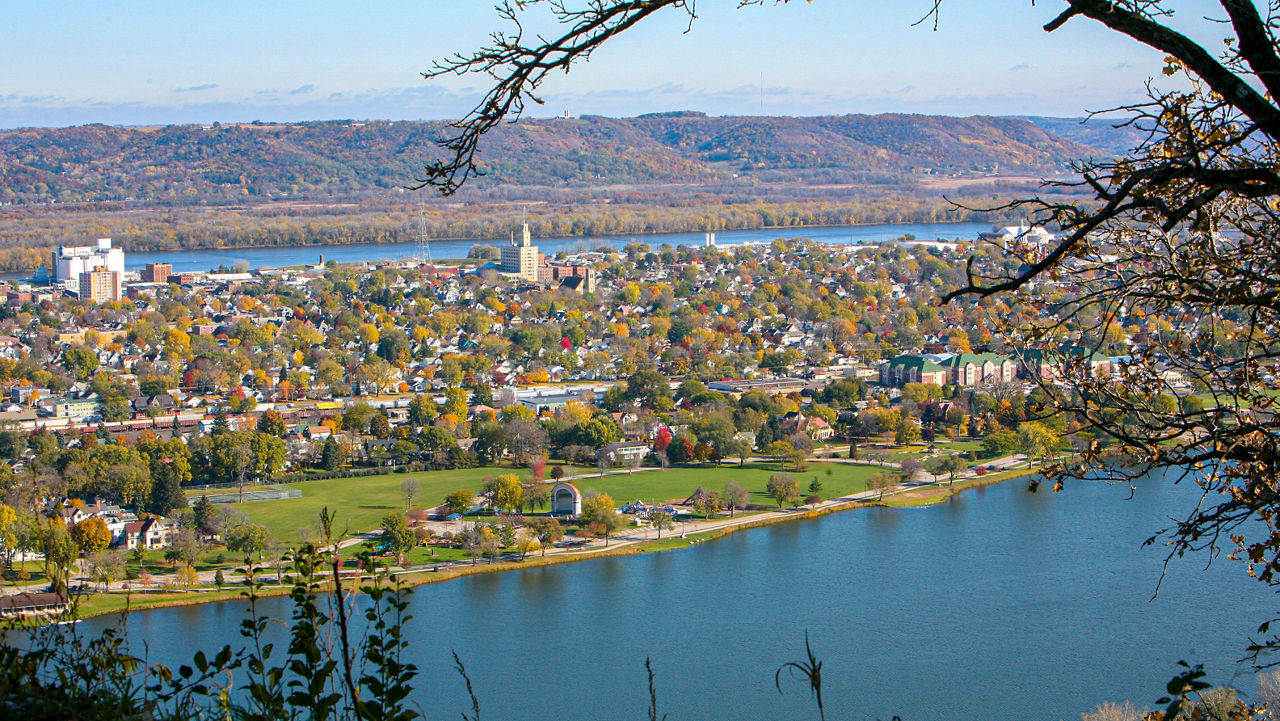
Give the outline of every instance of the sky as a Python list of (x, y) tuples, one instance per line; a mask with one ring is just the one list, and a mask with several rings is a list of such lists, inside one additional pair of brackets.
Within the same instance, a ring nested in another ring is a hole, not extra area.
[[(606, 45), (588, 61), (546, 83), (530, 116), (591, 114), (627, 116), (656, 111), (695, 110), (714, 115), (817, 115), (895, 112), (958, 115), (1076, 115), (1141, 99), (1147, 79), (1160, 76), (1161, 55), (1079, 17), (1052, 34), (1041, 29), (1062, 7), (1054, 0), (945, 0), (938, 25), (911, 26), (930, 6), (929, 0), (818, 0), (737, 8), (737, 0), (699, 0), (695, 22), (676, 9), (652, 18)], [(485, 77), (475, 76), (425, 80), (421, 74), (435, 60), (477, 48), (503, 23), (487, 0), (251, 1), (231, 0), (10, 3), (0, 18), (0, 128), (101, 123), (116, 125), (347, 119), (451, 119), (464, 115), (483, 94)], [(1204, 27), (1205, 2), (1188, 0), (1175, 21)], [(536, 11), (527, 18), (529, 29), (549, 31), (550, 27)]]

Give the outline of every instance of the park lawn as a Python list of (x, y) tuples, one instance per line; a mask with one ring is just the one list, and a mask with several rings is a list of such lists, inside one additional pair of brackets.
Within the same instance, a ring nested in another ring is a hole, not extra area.
[[(199, 572), (213, 571), (219, 569), (234, 570), (244, 566), (244, 553), (229, 551), (221, 547), (215, 547), (208, 550), (197, 559), (194, 568)], [(146, 571), (154, 575), (174, 573), (177, 567), (174, 562), (165, 559), (165, 550), (151, 550), (144, 553), (143, 563)], [(126, 569), (136, 576), (142, 569), (137, 562), (132, 551), (125, 553)]]
[[(232, 507), (248, 516), (251, 521), (266, 525), (277, 538), (286, 543), (295, 543), (305, 536), (312, 536), (321, 509), (326, 507), (336, 515), (334, 530), (356, 533), (377, 529), (387, 513), (407, 510), (402, 488), (405, 479), (414, 478), (419, 486), (412, 505), (418, 507), (433, 507), (440, 504), (448, 493), (462, 489), (480, 490), (486, 477), (513, 472), (525, 483), (531, 478), (529, 469), (491, 466), (478, 468), (390, 474), (371, 476), (327, 479), (286, 484), (301, 491), (302, 498), (245, 502)], [(579, 469), (565, 468), (570, 473)]]
[[(464, 488), (479, 490), (485, 478), (503, 473), (516, 473), (524, 482), (530, 478), (529, 470), (504, 467), (479, 468), (330, 479), (290, 484), (304, 493), (301, 498), (248, 502), (232, 506), (254, 522), (265, 524), (280, 541), (291, 544), (313, 533), (320, 510), (326, 507), (336, 514), (335, 529), (356, 533), (378, 529), (385, 514), (406, 509), (401, 486), (408, 477), (416, 479), (419, 487), (414, 506), (433, 506), (441, 502), (447, 493)], [(728, 480), (737, 480), (751, 492), (750, 503), (772, 507), (776, 505), (764, 492), (768, 479), (773, 473), (786, 472), (796, 477), (803, 497), (814, 476), (824, 485), (819, 494), (828, 499), (865, 489), (867, 479), (881, 469), (860, 465), (810, 462), (804, 472), (782, 471), (776, 463), (753, 463), (741, 468), (735, 464), (675, 468), (579, 478), (572, 482), (584, 493), (597, 490), (608, 494), (619, 504), (634, 500), (650, 502), (683, 500), (701, 486), (720, 491)]]
[(947, 453), (959, 453), (977, 452), (981, 454), (984, 450), (982, 440), (968, 439), (963, 440), (939, 440), (934, 444), (939, 448), (940, 452)]
[[(44, 560), (25, 560), (23, 561), (15, 561), (13, 565), (13, 578), (6, 578), (2, 581), (4, 585), (17, 586), (28, 586), (46, 584), (48, 580), (45, 575)], [(16, 578), (23, 570), (27, 571), (30, 577), (27, 581), (23, 581)]]
[(684, 501), (700, 487), (721, 491), (728, 480), (739, 481), (750, 493), (750, 503), (774, 507), (777, 503), (765, 494), (766, 485), (771, 475), (782, 471), (797, 478), (802, 497), (807, 496), (809, 483), (816, 477), (823, 484), (819, 494), (824, 498), (832, 498), (866, 489), (867, 479), (882, 469), (852, 464), (809, 462), (805, 471), (782, 470), (777, 463), (748, 463), (743, 468), (734, 463), (720, 466), (675, 467), (664, 470), (639, 471), (635, 473), (585, 477), (572, 481), (584, 494), (594, 491), (608, 493), (618, 505), (637, 500), (649, 503)]

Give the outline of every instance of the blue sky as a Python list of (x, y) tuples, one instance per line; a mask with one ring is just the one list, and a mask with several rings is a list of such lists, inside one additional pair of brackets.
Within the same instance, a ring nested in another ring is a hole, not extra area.
[[(543, 89), (546, 106), (530, 111), (534, 115), (577, 114), (633, 115), (645, 112), (690, 109), (713, 114), (803, 115), (893, 112), (956, 114), (1020, 114), (1073, 116), (1140, 98), (1145, 80), (1159, 75), (1160, 55), (1079, 18), (1051, 35), (1040, 29), (1061, 7), (1053, 0), (946, 0), (938, 30), (910, 26), (928, 6), (927, 0), (826, 0), (736, 9), (736, 0), (700, 0), (697, 20), (686, 33), (687, 18), (674, 11), (633, 30)], [(484, 85), (478, 77), (425, 81), (420, 74), (435, 59), (476, 47), (501, 23), (485, 0), (392, 0), (368, 2), (143, 2), (71, 2), (11, 4), (0, 19), (5, 36), (0, 48), (0, 127), (57, 126), (96, 122), (130, 125), (223, 121), (336, 119), (434, 119), (458, 117), (473, 105)], [(1179, 20), (1196, 20), (1205, 3), (1195, 1)], [(533, 15), (532, 28), (546, 27)]]

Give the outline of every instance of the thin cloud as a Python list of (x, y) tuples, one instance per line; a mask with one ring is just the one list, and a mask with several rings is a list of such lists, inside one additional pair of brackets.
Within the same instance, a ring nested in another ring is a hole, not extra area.
[(288, 95), (294, 96), (311, 93), (316, 90), (316, 85), (309, 83), (298, 87), (288, 92)]
[(1021, 63), (1011, 67), (1009, 71), (1023, 71), (1031, 69), (1031, 66), (1027, 63)]
[(208, 83), (204, 84), (192, 86), (184, 88), (175, 88), (170, 92), (179, 93), (198, 92), (215, 89), (220, 86), (216, 83)]

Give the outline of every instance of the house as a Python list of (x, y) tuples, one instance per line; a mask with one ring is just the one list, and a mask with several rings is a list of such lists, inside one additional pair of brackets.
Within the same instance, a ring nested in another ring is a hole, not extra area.
[(640, 464), (650, 451), (650, 445), (642, 441), (629, 441), (625, 442), (617, 442), (607, 445), (598, 452), (599, 456), (607, 459), (612, 464), (618, 464), (630, 466), (635, 466)]
[(332, 431), (330, 427), (322, 425), (314, 425), (305, 427), (302, 432), (305, 437), (310, 440), (326, 440), (331, 437)]
[(146, 550), (168, 547), (171, 537), (176, 531), (176, 525), (167, 519), (153, 516), (143, 520), (126, 524), (122, 538), (124, 549), (131, 550), (140, 546)]
[(62, 593), (37, 593), (23, 592), (18, 594), (0, 596), (0, 617), (13, 617), (35, 615), (55, 615), (65, 613), (69, 611), (68, 597)]
[(827, 440), (834, 436), (833, 428), (824, 419), (814, 416), (806, 416), (799, 412), (794, 411), (786, 414), (781, 424), (781, 429), (786, 433), (804, 432), (815, 440)]
[(167, 393), (162, 393), (150, 396), (140, 396), (132, 401), (131, 405), (134, 416), (159, 415), (165, 415), (171, 413), (176, 405), (172, 396)]

